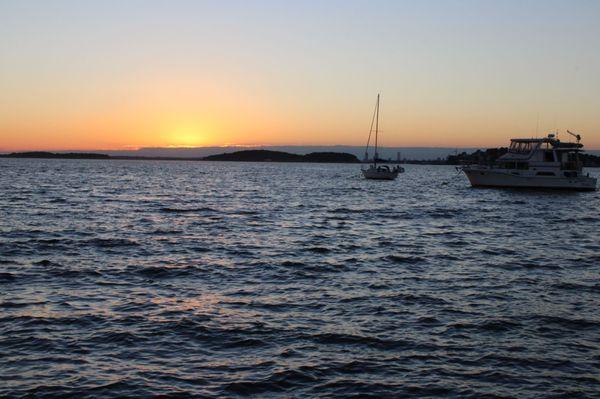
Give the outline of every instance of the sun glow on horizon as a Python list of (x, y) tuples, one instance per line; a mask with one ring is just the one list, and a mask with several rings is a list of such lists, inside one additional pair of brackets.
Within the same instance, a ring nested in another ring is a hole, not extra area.
[(164, 134), (163, 139), (166, 143), (166, 147), (174, 148), (189, 147), (198, 147), (207, 146), (211, 141), (211, 129), (205, 127), (198, 123), (187, 122), (185, 123), (180, 123), (171, 128), (166, 129), (166, 133)]

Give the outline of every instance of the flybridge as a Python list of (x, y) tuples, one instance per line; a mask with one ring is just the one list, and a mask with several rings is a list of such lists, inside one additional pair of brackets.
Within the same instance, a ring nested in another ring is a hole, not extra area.
[(538, 148), (543, 144), (547, 144), (547, 149), (551, 148), (556, 150), (569, 151), (582, 151), (583, 145), (579, 141), (581, 137), (568, 131), (567, 132), (577, 138), (577, 142), (575, 143), (570, 142), (564, 143), (557, 139), (554, 134), (550, 134), (546, 137), (542, 138), (523, 138), (511, 139), (511, 143), (509, 148), (509, 152), (514, 153), (528, 153)]

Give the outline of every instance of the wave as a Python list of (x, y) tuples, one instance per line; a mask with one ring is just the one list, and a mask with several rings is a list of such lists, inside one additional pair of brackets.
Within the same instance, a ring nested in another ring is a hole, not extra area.
[(73, 278), (90, 277), (96, 278), (102, 276), (102, 273), (94, 269), (84, 268), (76, 269), (51, 261), (47, 259), (45, 259), (32, 263), (37, 266), (42, 266), (42, 271), (45, 273), (55, 277)]
[(287, 261), (282, 262), (282, 266), (289, 267), (302, 267), (306, 266), (306, 263), (303, 262), (286, 260)]
[(256, 338), (240, 338), (238, 339), (234, 339), (223, 342), (220, 347), (229, 349), (234, 348), (255, 348), (264, 346), (268, 345), (267, 341)]
[(314, 246), (316, 247), (309, 247), (305, 248), (306, 251), (321, 254), (325, 254), (331, 252), (331, 249), (330, 249), (326, 247)]
[[(74, 316), (54, 317), (49, 317), (25, 315), (18, 314), (16, 315), (9, 315), (0, 318), (1, 323), (11, 323), (11, 325), (19, 327), (19, 331), (25, 329), (43, 327), (69, 326), (74, 327), (97, 327), (108, 320), (106, 318), (95, 314), (86, 314)], [(32, 303), (26, 305), (39, 305), (39, 303)]]
[(111, 344), (129, 346), (134, 346), (146, 340), (146, 337), (127, 331), (118, 331), (110, 330), (108, 331), (103, 331), (94, 333), (88, 337), (88, 341), (94, 344)]
[(0, 283), (6, 283), (15, 281), (17, 277), (16, 276), (15, 274), (7, 272), (0, 272)]
[[(562, 368), (567, 368), (577, 365), (571, 359), (561, 358), (550, 358), (547, 356), (532, 356), (528, 357), (521, 355), (511, 355), (511, 356), (500, 353), (488, 353), (478, 358), (476, 361), (482, 364), (492, 364), (496, 366), (519, 368), (543, 368), (551, 370), (558, 370)], [(525, 348), (521, 348), (521, 351), (525, 351)]]
[(517, 252), (513, 250), (508, 248), (496, 248), (498, 249), (490, 248), (486, 248), (481, 251), (481, 253), (488, 255), (501, 255), (499, 256), (513, 255)]
[(330, 213), (337, 214), (360, 214), (372, 212), (374, 210), (368, 209), (361, 209), (341, 208), (335, 208), (327, 211)]
[(45, 266), (61, 266), (57, 263), (54, 263), (51, 261), (47, 259), (43, 259), (43, 260), (35, 262), (34, 261), (34, 265)]
[(18, 261), (4, 259), (0, 259), (0, 265), (19, 265), (22, 263), (16, 262)]
[(303, 371), (291, 369), (279, 371), (273, 373), (266, 378), (261, 380), (248, 380), (233, 382), (228, 384), (224, 387), (225, 391), (238, 394), (245, 396), (250, 395), (266, 394), (270, 392), (281, 392), (298, 387), (312, 385), (320, 380), (314, 376), (307, 370)]
[(233, 215), (258, 215), (262, 213), (258, 211), (248, 210), (239, 210), (237, 211), (233, 211), (228, 213), (228, 214)]
[(382, 258), (386, 260), (394, 263), (405, 264), (413, 264), (422, 263), (426, 262), (426, 259), (419, 256), (403, 255), (388, 255)]
[(600, 284), (594, 284), (592, 285), (580, 283), (564, 282), (552, 284), (552, 287), (558, 289), (579, 292), (600, 293)]
[(8, 301), (4, 302), (0, 302), (0, 308), (15, 309), (25, 308), (29, 306), (42, 305), (46, 304), (44, 303), (46, 302), (33, 301), (35, 302), (15, 302)]
[(473, 322), (464, 321), (452, 323), (446, 326), (446, 331), (459, 330), (474, 330), (492, 332), (505, 332), (520, 328), (521, 324), (517, 321), (502, 319), (491, 319), (493, 320), (488, 320)]
[(150, 235), (176, 235), (181, 234), (184, 232), (182, 230), (170, 229), (164, 229), (158, 228), (160, 229), (154, 229), (156, 230), (146, 232), (145, 234)]
[(150, 266), (146, 267), (130, 266), (127, 270), (141, 276), (152, 278), (160, 279), (171, 278), (189, 275), (196, 270), (193, 266), (179, 267), (172, 267)]
[[(445, 386), (438, 384), (428, 384), (427, 382), (415, 383), (402, 383), (384, 382), (385, 380), (358, 379), (336, 378), (314, 387), (314, 392), (330, 392), (332, 397), (347, 398), (362, 398), (373, 399), (377, 398), (408, 397), (420, 398), (427, 397), (456, 397), (465, 398), (469, 397), (463, 392), (457, 392), (452, 386)], [(472, 396), (473, 398), (477, 397), (494, 398), (493, 396), (487, 395), (482, 396)]]
[(214, 209), (209, 207), (187, 208), (177, 208), (167, 207), (164, 207), (160, 208), (161, 213), (162, 212), (169, 213), (218, 213), (218, 211)]
[(351, 334), (337, 333), (320, 333), (307, 336), (306, 338), (312, 341), (320, 344), (335, 345), (351, 345), (366, 346), (374, 349), (387, 350), (395, 350), (408, 348), (410, 347), (415, 348), (418, 346), (415, 342), (404, 340), (396, 340), (379, 338), (371, 336), (364, 336)]
[[(61, 347), (60, 343), (56, 340), (45, 337), (36, 336), (18, 335), (17, 330), (12, 334), (7, 334), (6, 338), (2, 340), (2, 348), (15, 352), (28, 353), (60, 353)], [(8, 320), (6, 318), (1, 320)], [(2, 388), (0, 386), (0, 393)]]
[(531, 316), (527, 316), (525, 319), (536, 322), (540, 327), (558, 326), (572, 330), (592, 329), (596, 329), (600, 327), (600, 319), (593, 319), (579, 318), (565, 317), (546, 315), (533, 315)]
[(89, 240), (85, 240), (84, 243), (95, 246), (101, 248), (129, 247), (134, 246), (138, 246), (140, 245), (137, 241), (129, 239), (121, 238), (94, 238)]
[(418, 303), (436, 305), (444, 305), (449, 304), (449, 301), (445, 299), (424, 294), (416, 294), (403, 292), (384, 297), (387, 299), (398, 300), (405, 302), (414, 303)]

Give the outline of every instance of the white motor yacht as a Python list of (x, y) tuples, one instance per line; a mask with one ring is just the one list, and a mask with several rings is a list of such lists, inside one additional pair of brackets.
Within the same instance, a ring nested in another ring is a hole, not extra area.
[(582, 136), (566, 131), (577, 139), (577, 143), (563, 143), (553, 133), (544, 138), (512, 139), (507, 153), (500, 157), (491, 165), (467, 165), (460, 168), (465, 173), (473, 187), (541, 188), (591, 191), (596, 190), (597, 179), (583, 173), (583, 166), (578, 154), (583, 151), (583, 146), (580, 142)]

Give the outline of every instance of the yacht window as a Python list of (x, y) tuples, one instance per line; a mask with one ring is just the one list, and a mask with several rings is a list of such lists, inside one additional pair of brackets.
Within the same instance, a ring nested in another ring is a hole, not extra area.
[(526, 154), (531, 152), (532, 148), (532, 143), (528, 142), (511, 142), (510, 149), (508, 150), (512, 153), (515, 153)]
[(555, 173), (551, 172), (537, 172), (537, 175), (540, 176), (555, 176)]
[(554, 156), (553, 151), (549, 150), (546, 150), (544, 153), (544, 161), (547, 162), (554, 162)]
[(526, 162), (517, 162), (515, 166), (516, 166), (516, 169), (528, 169), (528, 163)]

